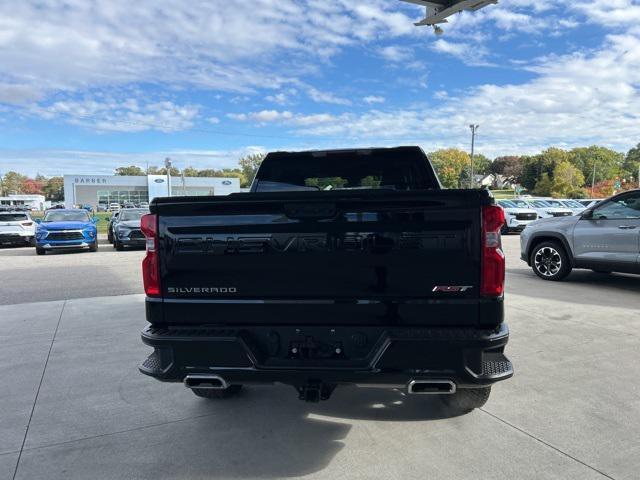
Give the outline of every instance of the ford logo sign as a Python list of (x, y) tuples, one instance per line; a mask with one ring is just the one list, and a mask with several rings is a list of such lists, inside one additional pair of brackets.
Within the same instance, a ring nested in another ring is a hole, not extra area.
[(229, 180), (224, 180), (223, 182), (222, 180), (222, 185), (223, 185), (227, 186), (232, 184), (233, 183)]
[(158, 178), (153, 181), (156, 183), (164, 183), (165, 180), (160, 178)]

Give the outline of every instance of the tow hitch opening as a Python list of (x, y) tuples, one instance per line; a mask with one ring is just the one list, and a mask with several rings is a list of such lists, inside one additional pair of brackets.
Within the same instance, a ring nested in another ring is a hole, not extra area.
[(299, 399), (308, 402), (316, 403), (322, 400), (328, 400), (337, 386), (334, 384), (327, 384), (319, 382), (309, 382), (308, 384), (301, 386), (297, 386), (295, 387), (299, 394)]

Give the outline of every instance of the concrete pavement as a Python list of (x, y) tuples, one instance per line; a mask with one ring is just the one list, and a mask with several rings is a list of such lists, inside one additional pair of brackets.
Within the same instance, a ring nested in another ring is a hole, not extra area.
[(640, 320), (638, 296), (640, 280), (632, 276), (601, 277), (589, 272), (577, 272), (567, 283), (546, 283), (533, 276), (522, 263), (513, 260), (517, 237), (508, 237), (505, 242), (509, 260), (507, 314), (512, 333), (508, 354), (517, 368), (515, 377), (496, 386), (486, 407), (467, 415), (449, 419), (436, 398), (407, 397), (398, 392), (351, 388), (338, 389), (330, 401), (315, 405), (299, 402), (292, 387), (251, 387), (235, 400), (216, 402), (197, 398), (178, 384), (162, 384), (138, 373), (136, 367), (149, 351), (139, 340), (139, 330), (144, 327), (143, 295), (89, 298), (0, 306), (0, 478), (34, 479), (241, 478), (321, 478), (540, 479), (635, 479), (640, 468), (640, 387), (636, 379), (640, 376)]

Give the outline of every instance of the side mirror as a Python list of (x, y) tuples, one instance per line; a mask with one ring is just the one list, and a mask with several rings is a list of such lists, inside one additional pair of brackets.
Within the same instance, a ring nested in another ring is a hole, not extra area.
[(590, 220), (594, 218), (593, 210), (586, 210), (586, 211), (582, 213), (581, 217), (584, 219)]
[(42, 219), (38, 218), (34, 220), (36, 221), (35, 222), (38, 224), (42, 223)]

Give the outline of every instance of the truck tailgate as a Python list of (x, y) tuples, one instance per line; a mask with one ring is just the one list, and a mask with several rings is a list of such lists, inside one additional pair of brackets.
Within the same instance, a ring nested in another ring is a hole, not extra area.
[(349, 191), (260, 194), (240, 194), (224, 197), (162, 199), (152, 204), (152, 213), (158, 214), (160, 268), (162, 293), (162, 322), (172, 324), (324, 324), (355, 325), (359, 324), (474, 325), (478, 323), (480, 304), (481, 205), (490, 202), (486, 192), (462, 190), (403, 192), (385, 191), (369, 192)]

